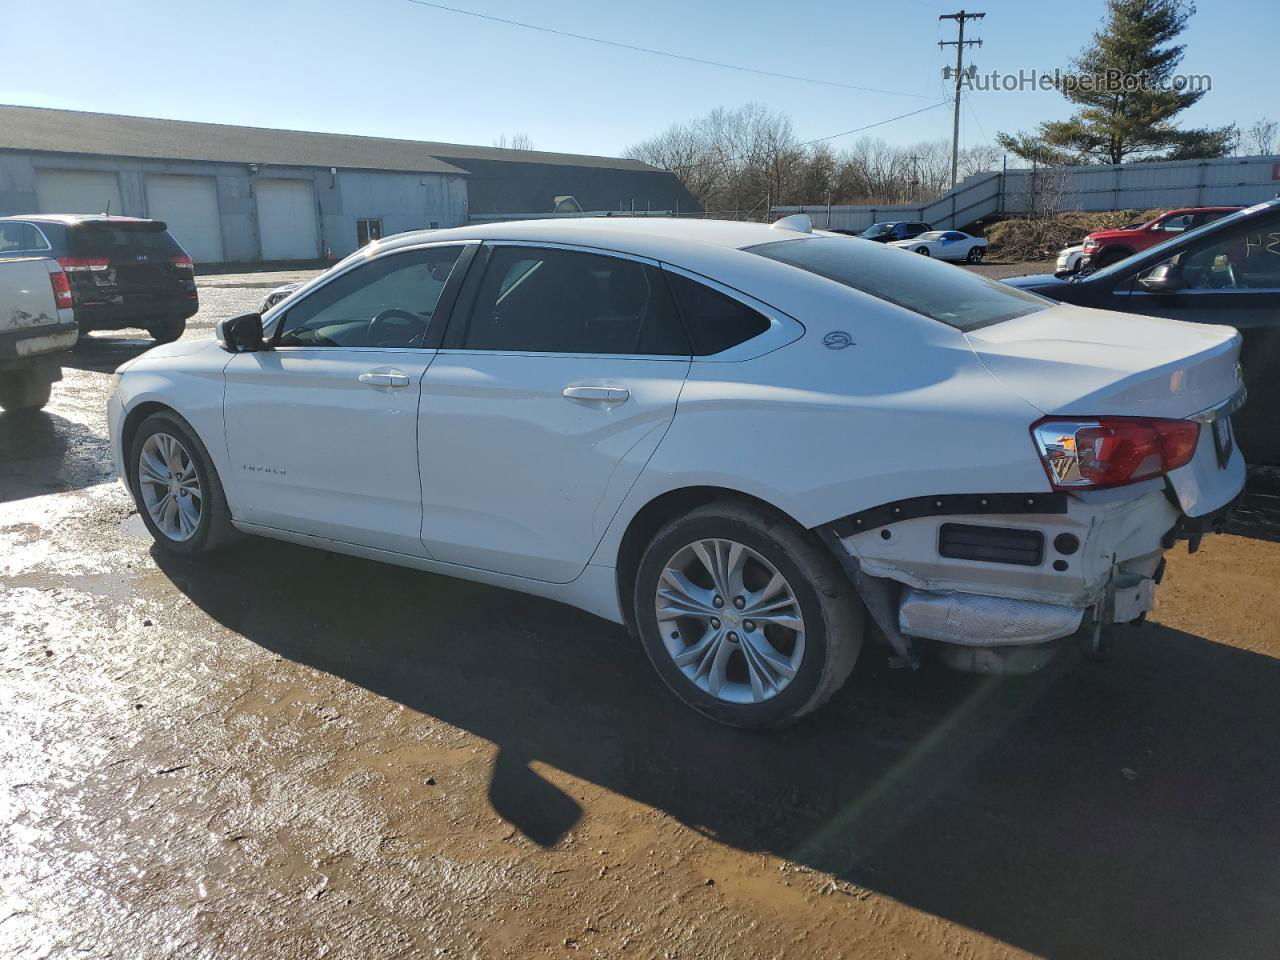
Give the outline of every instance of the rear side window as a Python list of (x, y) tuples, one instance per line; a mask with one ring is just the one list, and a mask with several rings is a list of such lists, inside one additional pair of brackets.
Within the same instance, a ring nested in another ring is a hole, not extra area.
[(649, 265), (618, 257), (549, 248), (500, 245), (493, 247), (476, 298), (463, 345), (465, 349), (542, 353), (571, 353), (617, 355), (690, 355), (689, 346), (660, 271)]
[(17, 222), (5, 222), (0, 224), (0, 253), (5, 253), (21, 251), (40, 251), (49, 249), (49, 245), (42, 236), (39, 230), (29, 223)]
[(182, 255), (183, 251), (167, 230), (157, 224), (83, 224), (70, 229), (70, 246), (73, 256), (103, 256), (117, 258), (142, 256), (166, 258)]
[(1045, 309), (1053, 304), (1048, 300), (966, 270), (885, 245), (860, 243), (856, 240), (830, 237), (819, 237), (768, 243), (746, 248), (751, 252), (821, 276), (966, 332)]
[(666, 276), (681, 316), (692, 341), (694, 356), (708, 356), (717, 354), (763, 333), (770, 328), (770, 321), (758, 312), (706, 285), (667, 270)]

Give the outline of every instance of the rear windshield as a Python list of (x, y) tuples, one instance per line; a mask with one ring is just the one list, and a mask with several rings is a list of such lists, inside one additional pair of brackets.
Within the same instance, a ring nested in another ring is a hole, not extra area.
[(748, 251), (813, 273), (902, 307), (965, 332), (1046, 309), (1052, 301), (989, 279), (967, 269), (939, 262), (892, 246), (866, 243), (854, 238), (819, 237), (774, 242), (748, 247)]
[(73, 255), (84, 256), (106, 256), (111, 258), (134, 257), (141, 255), (158, 258), (166, 258), (181, 255), (183, 251), (161, 223), (147, 223), (143, 224), (80, 224), (70, 230), (70, 247)]

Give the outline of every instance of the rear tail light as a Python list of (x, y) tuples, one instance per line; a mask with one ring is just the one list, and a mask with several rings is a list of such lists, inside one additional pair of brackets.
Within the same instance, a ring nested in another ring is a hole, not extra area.
[(72, 294), (67, 274), (61, 270), (50, 273), (50, 279), (57, 309), (73, 308)]
[(192, 258), (188, 254), (171, 257), (171, 261), (174, 266), (183, 269), (194, 270), (194, 266)]
[(1086, 240), (1083, 246), (1083, 253), (1091, 253), (1096, 251), (1099, 247), (1099, 242), (1091, 240)]
[(109, 260), (105, 257), (60, 257), (57, 261), (64, 271), (68, 273), (81, 272), (97, 272), (109, 270)]
[(1162, 475), (1188, 463), (1194, 455), (1199, 440), (1200, 422), (1187, 420), (1132, 417), (1101, 417), (1096, 419), (1046, 418), (1033, 425), (1032, 434), (1051, 483), (1056, 490), (1115, 487)]

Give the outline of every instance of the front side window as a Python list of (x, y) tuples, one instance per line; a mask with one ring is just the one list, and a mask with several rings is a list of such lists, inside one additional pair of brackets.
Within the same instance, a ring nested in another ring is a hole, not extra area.
[(298, 302), (285, 314), (278, 346), (367, 347), (421, 347), (433, 313), (452, 270), (464, 248), (460, 246), (426, 248), (380, 257), (335, 278)]
[(29, 223), (17, 222), (5, 222), (0, 224), (0, 253), (47, 250), (49, 246), (37, 229)]
[(616, 355), (690, 355), (689, 346), (660, 271), (653, 266), (618, 257), (558, 249), (501, 245), (493, 247), (480, 284), (463, 343), (465, 349), (537, 353)]
[(1176, 216), (1169, 217), (1157, 225), (1156, 229), (1160, 231), (1169, 232), (1182, 232), (1192, 227), (1194, 218), (1192, 214), (1184, 214)]
[(964, 331), (968, 331), (1043, 310), (1052, 305), (1051, 301), (985, 277), (893, 248), (827, 236), (773, 242), (745, 248), (750, 252), (805, 270)]
[[(1280, 213), (1215, 233), (1212, 237), (1191, 243), (1177, 254), (1155, 265), (1173, 264), (1177, 266), (1182, 290), (1280, 289)], [(1154, 270), (1154, 266), (1138, 276), (1144, 277)]]

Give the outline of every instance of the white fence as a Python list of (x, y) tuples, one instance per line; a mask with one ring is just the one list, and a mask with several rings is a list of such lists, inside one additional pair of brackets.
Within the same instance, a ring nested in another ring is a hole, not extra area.
[(1254, 157), (1009, 170), (973, 175), (936, 200), (917, 205), (835, 205), (820, 204), (772, 207), (775, 218), (801, 212), (810, 215), (816, 227), (858, 230), (887, 219), (925, 221), (938, 229), (960, 228), (992, 216), (1025, 214), (1045, 209), (1093, 211), (1253, 204), (1280, 195), (1280, 155)]

